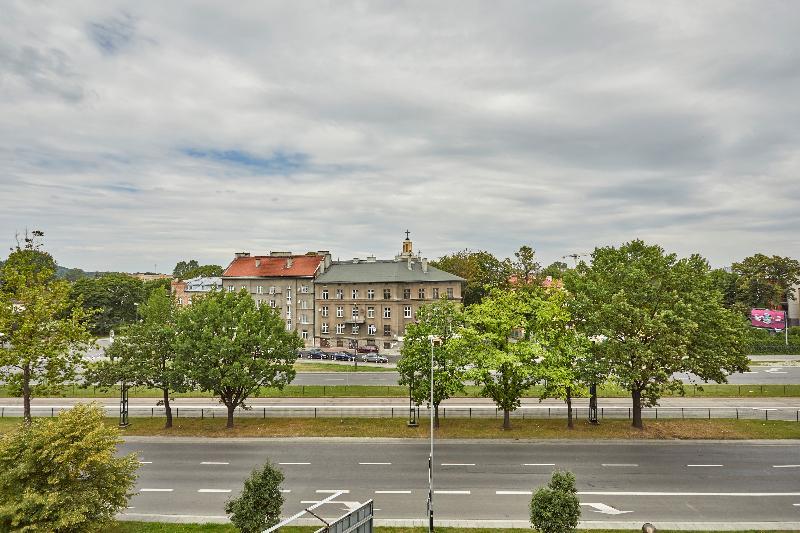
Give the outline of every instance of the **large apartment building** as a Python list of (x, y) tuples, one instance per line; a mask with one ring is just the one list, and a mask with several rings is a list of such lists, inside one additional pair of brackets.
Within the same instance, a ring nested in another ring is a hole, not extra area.
[(236, 253), (234, 259), (222, 274), (222, 289), (231, 292), (245, 290), (252, 295), (258, 306), (267, 305), (278, 310), (289, 331), (296, 331), (308, 347), (314, 343), (314, 283), (315, 277), (325, 272), (331, 264), (330, 254), (326, 250), (303, 255), (294, 255), (290, 252), (272, 252), (268, 255), (252, 256), (246, 252)]
[(386, 349), (394, 348), (405, 333), (406, 326), (415, 320), (417, 309), (422, 305), (444, 297), (461, 301), (464, 279), (430, 266), (427, 260), (413, 253), (412, 243), (407, 237), (403, 244), (403, 251), (392, 260), (379, 260), (374, 257), (334, 262), (315, 278), (315, 297), (314, 337), (316, 344), (322, 347), (336, 347), (353, 348), (357, 345), (374, 345)]

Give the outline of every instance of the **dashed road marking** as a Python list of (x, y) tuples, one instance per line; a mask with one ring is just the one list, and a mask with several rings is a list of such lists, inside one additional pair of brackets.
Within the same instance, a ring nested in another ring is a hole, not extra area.
[(389, 462), (360, 462), (357, 464), (362, 465), (390, 465), (393, 463)]
[(442, 463), (441, 466), (475, 466), (475, 463)]
[(626, 463), (605, 463), (601, 465), (604, 467), (636, 467), (640, 466), (638, 464)]
[(324, 493), (331, 494), (339, 492), (340, 492), (344, 494), (349, 494), (350, 492), (349, 490), (343, 489), (320, 489), (315, 491), (317, 492), (315, 493), (326, 494)]
[(283, 493), (290, 493), (291, 491), (291, 489), (280, 489), (280, 492)]
[(308, 462), (280, 462), (279, 465), (309, 465), (312, 463)]
[(411, 490), (374, 490), (375, 494), (411, 494)]
[(173, 488), (143, 488), (138, 490), (141, 492), (173, 492)]
[(139, 464), (152, 464), (152, 461), (139, 461)]
[(685, 466), (690, 467), (722, 467), (725, 465), (719, 464), (688, 464)]
[(522, 465), (525, 466), (555, 466), (555, 464), (553, 463), (526, 463)]
[(435, 495), (436, 494), (451, 495), (470, 495), (472, 491), (468, 490), (434, 490)]
[(796, 464), (794, 465), (773, 465), (773, 468), (800, 468), (800, 464)]
[(499, 491), (495, 491), (496, 495), (531, 495), (533, 491), (513, 490), (497, 490)]
[(233, 491), (230, 489), (200, 489), (196, 492), (201, 493), (229, 493)]
[(231, 463), (227, 462), (217, 462), (205, 461), (200, 463), (203, 465), (228, 465)]

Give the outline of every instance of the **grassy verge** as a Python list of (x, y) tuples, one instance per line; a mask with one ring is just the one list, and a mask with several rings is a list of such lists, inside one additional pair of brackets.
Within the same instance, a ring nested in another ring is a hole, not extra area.
[[(502, 431), (502, 419), (443, 419), (441, 426), (436, 432), (437, 438), (458, 439), (658, 439), (800, 439), (800, 425), (796, 422), (721, 419), (703, 420), (645, 420), (645, 430), (632, 429), (628, 420), (606, 420), (594, 427), (584, 420), (576, 421), (573, 431), (567, 429), (565, 420), (558, 419), (512, 420), (512, 430)], [(173, 429), (163, 430), (163, 418), (132, 418), (130, 427), (121, 430), (123, 435), (140, 436), (227, 437), (365, 437), (428, 438), (428, 421), (424, 418), (416, 428), (407, 427), (404, 419), (370, 418), (243, 418), (237, 419), (232, 430), (225, 429), (225, 419), (208, 419), (186, 418), (175, 419)], [(21, 424), (21, 418), (2, 418), (0, 422), (0, 433), (8, 432)], [(116, 426), (117, 418), (109, 418), (106, 422), (111, 426)]]
[[(290, 385), (281, 390), (273, 388), (263, 388), (256, 397), (268, 398), (277, 397), (397, 397), (408, 398), (408, 387), (397, 386), (352, 385), (348, 386), (340, 385), (329, 386), (325, 385)], [(684, 397), (764, 398), (769, 397), (800, 397), (800, 385), (725, 385), (684, 385)], [(119, 388), (106, 389), (68, 385), (61, 388), (58, 394), (50, 394), (50, 397), (103, 398), (118, 398)], [(629, 392), (615, 385), (605, 385), (599, 388), (598, 393), (601, 398), (629, 398)], [(162, 394), (160, 390), (141, 387), (134, 387), (129, 390), (130, 398), (161, 398)], [(462, 393), (457, 394), (456, 397), (481, 397), (481, 388), (477, 386), (467, 386)], [(197, 391), (172, 394), (175, 398), (198, 397), (213, 397), (213, 393)], [(524, 397), (538, 398), (542, 391), (541, 387), (536, 386), (528, 390)], [(0, 386), (0, 398), (15, 396), (4, 386)], [(679, 397), (678, 393), (669, 393), (664, 397)]]
[(309, 362), (298, 362), (294, 364), (294, 369), (298, 372), (369, 372), (376, 373), (385, 372), (395, 372), (396, 368), (372, 365), (368, 363), (359, 363), (356, 368), (353, 363), (331, 363)]
[[(238, 531), (231, 525), (227, 524), (169, 524), (142, 522), (121, 522), (116, 526), (106, 531), (110, 533), (197, 533), (203, 532), (214, 533), (234, 533)], [(436, 530), (445, 533), (515, 533), (530, 532), (530, 529), (473, 529), (451, 528), (436, 528)], [(428, 528), (376, 527), (375, 531), (379, 533), (426, 533)], [(286, 527), (281, 529), (281, 533), (310, 533), (318, 529), (313, 527)], [(641, 530), (591, 530), (592, 533), (633, 533)], [(778, 531), (759, 531), (751, 530), (738, 533), (783, 533)], [(708, 533), (701, 530), (684, 531), (681, 533)], [(669, 530), (658, 530), (664, 533), (674, 533)]]

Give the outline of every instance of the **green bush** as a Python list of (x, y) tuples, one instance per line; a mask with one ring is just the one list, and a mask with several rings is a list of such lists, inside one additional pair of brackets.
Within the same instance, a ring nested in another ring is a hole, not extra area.
[(105, 426), (101, 408), (91, 405), (77, 405), (74, 409), (63, 412), (53, 419), (38, 419), (7, 434), (0, 441), (0, 531), (79, 533), (105, 531), (114, 520), (117, 513), (126, 508), (136, 476), (138, 462), (134, 454), (123, 457), (116, 457), (117, 444), (121, 442), (118, 429)]
[(541, 533), (571, 533), (575, 531), (580, 517), (580, 505), (576, 494), (575, 477), (570, 471), (554, 471), (547, 487), (540, 488), (533, 494), (530, 506), (531, 525)]
[(284, 499), (279, 487), (284, 479), (283, 473), (269, 462), (266, 462), (261, 469), (255, 469), (245, 482), (243, 490), (239, 497), (228, 501), (225, 508), (226, 513), (230, 515), (231, 522), (243, 533), (258, 533), (275, 525), (280, 521), (281, 512)]

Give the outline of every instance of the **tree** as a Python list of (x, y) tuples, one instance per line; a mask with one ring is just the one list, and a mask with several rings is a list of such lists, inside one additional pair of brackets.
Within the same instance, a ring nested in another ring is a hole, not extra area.
[(765, 308), (778, 309), (785, 298), (795, 298), (789, 288), (800, 283), (800, 261), (788, 257), (768, 256), (758, 253), (732, 265), (732, 272), (738, 275), (737, 286), (742, 301), (749, 308)]
[[(400, 358), (397, 365), (400, 385), (410, 386), (412, 399), (417, 405), (430, 402), (430, 382), (431, 364), (433, 364), (433, 400), (434, 426), (439, 428), (439, 406), (442, 401), (463, 390), (464, 386), (465, 372), (462, 354), (452, 342), (456, 333), (463, 324), (464, 318), (461, 306), (454, 301), (443, 299), (420, 307), (417, 312), (417, 322), (407, 326)], [(433, 350), (433, 363), (430, 359)]]
[(144, 285), (142, 281), (126, 274), (110, 273), (97, 278), (83, 278), (76, 281), (72, 286), (71, 298), (76, 302), (80, 301), (84, 309), (94, 311), (91, 329), (95, 335), (106, 335), (113, 329), (132, 322), (136, 319), (137, 315), (136, 307), (145, 300)]
[(498, 288), (507, 287), (512, 271), (510, 260), (500, 260), (490, 253), (483, 251), (471, 251), (465, 250), (450, 255), (446, 255), (430, 263), (434, 267), (459, 276), (467, 280), (463, 294), (463, 304), (468, 306), (479, 302), (490, 292), (491, 288)]
[(549, 276), (553, 279), (561, 279), (566, 271), (568, 270), (568, 266), (566, 263), (559, 261), (555, 261), (540, 271), (540, 277), (543, 279)]
[(259, 469), (253, 470), (249, 478), (245, 481), (243, 490), (239, 497), (228, 501), (225, 507), (225, 512), (229, 515), (234, 526), (244, 533), (258, 533), (279, 523), (284, 500), (280, 487), (284, 479), (283, 473), (268, 461)]
[(461, 332), (461, 337), (453, 341), (455, 350), (465, 355), (476, 367), (469, 373), (476, 383), (482, 386), (481, 395), (490, 397), (503, 412), (503, 430), (511, 429), (510, 413), (520, 407), (522, 395), (535, 383), (536, 360), (540, 352), (538, 344), (531, 341), (531, 318), (534, 314), (536, 286), (531, 286), (526, 290), (504, 290), (496, 289), (480, 303), (472, 306), (466, 312), (466, 326)]
[(257, 307), (252, 297), (243, 290), (238, 293), (211, 292), (177, 315), (178, 335), (177, 339), (178, 366), (190, 382), (196, 384), (203, 390), (214, 392), (228, 409), (227, 427), (232, 429), (234, 411), (262, 387), (276, 387), (281, 389), (296, 376), (293, 367), (296, 357), (296, 350), (304, 345), (295, 332), (289, 331), (277, 311), (267, 306)]
[(171, 284), (172, 280), (169, 278), (161, 278), (159, 279), (154, 279), (143, 282), (143, 287), (145, 296), (145, 300), (149, 298), (152, 293), (157, 291), (171, 296)]
[(202, 265), (198, 267), (190, 269), (185, 273), (183, 279), (189, 279), (199, 277), (217, 277), (221, 276), (223, 272), (223, 268), (219, 265), (210, 264), (208, 265)]
[(530, 514), (532, 526), (541, 533), (570, 533), (576, 531), (577, 525), (580, 518), (580, 504), (575, 486), (575, 477), (571, 472), (563, 471), (554, 471), (547, 487), (542, 487), (535, 492), (530, 503)]
[(679, 372), (692, 372), (704, 380), (725, 383), (727, 374), (746, 370), (748, 365), (746, 354), (746, 326), (742, 318), (724, 307), (719, 293), (712, 284), (707, 261), (698, 255), (678, 260), (675, 254), (666, 254), (661, 247), (635, 240), (618, 248), (610, 247), (597, 248), (593, 253), (591, 266), (581, 263), (565, 277), (566, 287), (574, 296), (573, 309), (578, 320), (576, 324), (588, 337), (605, 336), (604, 342), (596, 344), (595, 350), (613, 379), (630, 391), (632, 400), (633, 426), (642, 429), (641, 407), (654, 405), (667, 389), (683, 393), (683, 383), (672, 375)]
[(76, 367), (80, 363), (83, 353), (93, 344), (87, 328), (89, 314), (80, 307), (73, 308), (69, 296), (70, 290), (68, 282), (55, 279), (51, 263), (42, 259), (45, 254), (34, 241), (26, 242), (25, 248), (18, 248), (10, 254), (0, 274), (4, 288), (0, 293), (0, 338), (5, 345), (0, 347), (0, 376), (15, 395), (23, 396), (24, 416), (27, 423), (31, 422), (30, 401), (34, 394), (51, 390), (74, 378)]
[(0, 442), (0, 531), (15, 531), (77, 533), (107, 530), (118, 512), (126, 508), (135, 480), (138, 461), (134, 454), (120, 457), (115, 454), (121, 441), (118, 429), (104, 425), (102, 407), (78, 404), (73, 409), (61, 412), (56, 418), (40, 419), (31, 425), (23, 425), (3, 436)]
[(529, 246), (523, 244), (515, 254), (516, 260), (512, 262), (512, 274), (516, 279), (516, 284), (525, 284), (533, 282), (541, 267), (541, 266), (535, 259), (535, 250)]
[(177, 352), (177, 319), (178, 309), (171, 297), (164, 292), (155, 291), (150, 296), (146, 303), (139, 308), (140, 320), (125, 327), (116, 337), (106, 353), (109, 359), (93, 366), (87, 373), (87, 381), (103, 387), (123, 382), (127, 385), (144, 386), (161, 390), (166, 417), (165, 428), (172, 428), (172, 415), (170, 403), (170, 392), (185, 390), (186, 386), (182, 371), (176, 366)]
[(186, 279), (185, 275), (189, 270), (197, 268), (200, 266), (197, 260), (193, 259), (186, 261), (182, 261), (178, 262), (173, 270), (173, 277), (180, 279)]

